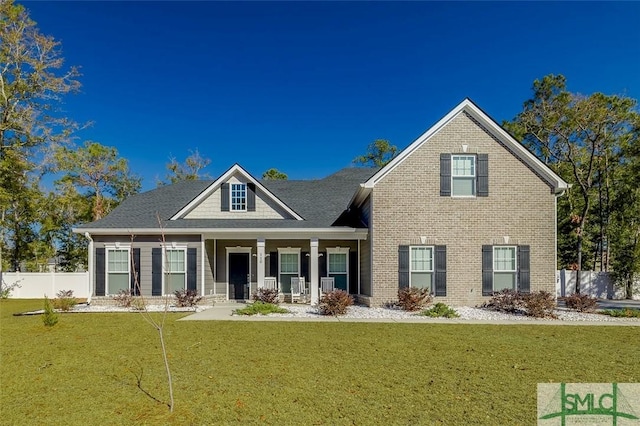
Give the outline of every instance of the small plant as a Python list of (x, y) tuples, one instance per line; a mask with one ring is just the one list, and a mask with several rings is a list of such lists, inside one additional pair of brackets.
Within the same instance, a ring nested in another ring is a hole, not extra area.
[(429, 309), (421, 311), (418, 315), (432, 317), (455, 318), (459, 317), (459, 314), (452, 308), (443, 303), (439, 302)]
[(640, 309), (628, 308), (621, 309), (615, 309), (603, 310), (599, 313), (606, 315), (614, 317), (633, 318), (640, 318)]
[(405, 287), (398, 290), (398, 304), (404, 311), (417, 311), (431, 303), (432, 299), (428, 289), (424, 289), (413, 287)]
[(56, 294), (56, 298), (52, 302), (54, 308), (62, 311), (67, 312), (73, 309), (73, 307), (77, 305), (77, 299), (73, 295), (73, 290), (61, 290)]
[(256, 292), (252, 295), (253, 301), (260, 301), (266, 303), (275, 304), (279, 304), (279, 295), (277, 289), (272, 289), (258, 288)]
[(506, 313), (516, 313), (521, 311), (523, 307), (522, 295), (514, 290), (509, 289), (505, 289), (494, 293), (490, 300), (482, 305), (483, 308)]
[(348, 307), (353, 305), (353, 297), (343, 290), (335, 290), (324, 294), (323, 294), (319, 302), (318, 310), (321, 315), (332, 315), (334, 316), (346, 314)]
[(145, 304), (144, 299), (141, 297), (135, 297), (131, 299), (130, 308), (136, 311), (144, 311), (146, 307)]
[(0, 299), (8, 299), (14, 289), (19, 288), (21, 288), (20, 281), (22, 281), (22, 279), (16, 281), (11, 284), (6, 284), (3, 279), (0, 279)]
[(121, 289), (117, 294), (112, 297), (116, 305), (117, 306), (126, 308), (130, 308), (133, 300), (133, 296), (130, 290), (126, 289)]
[(555, 297), (550, 293), (545, 291), (540, 291), (522, 295), (523, 305), (527, 315), (538, 318), (543, 318), (548, 317), (555, 318), (554, 310), (556, 307)]
[(289, 313), (288, 310), (271, 303), (267, 303), (260, 301), (255, 301), (254, 303), (249, 305), (244, 308), (238, 309), (234, 311), (235, 314), (240, 315), (265, 315), (273, 313)]
[(47, 296), (45, 296), (44, 305), (44, 313), (42, 318), (45, 326), (50, 327), (54, 326), (58, 321), (58, 316), (55, 312), (51, 303)]
[(573, 295), (565, 297), (565, 303), (567, 308), (575, 310), (579, 312), (594, 312), (597, 307), (597, 298), (584, 294), (573, 294)]
[(203, 299), (200, 297), (195, 290), (176, 290), (175, 292), (176, 302), (177, 307), (192, 307), (196, 306), (199, 301)]

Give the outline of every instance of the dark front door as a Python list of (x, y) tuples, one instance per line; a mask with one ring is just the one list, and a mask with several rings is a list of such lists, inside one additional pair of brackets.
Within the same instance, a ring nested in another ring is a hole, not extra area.
[(228, 265), (229, 271), (229, 297), (233, 299), (249, 299), (249, 253), (229, 253), (229, 261)]

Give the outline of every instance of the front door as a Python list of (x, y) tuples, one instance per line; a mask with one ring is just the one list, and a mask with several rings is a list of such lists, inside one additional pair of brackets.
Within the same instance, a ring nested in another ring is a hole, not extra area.
[(249, 298), (249, 261), (250, 257), (249, 253), (229, 253), (229, 259), (228, 263), (229, 273), (229, 296), (231, 299), (242, 300)]

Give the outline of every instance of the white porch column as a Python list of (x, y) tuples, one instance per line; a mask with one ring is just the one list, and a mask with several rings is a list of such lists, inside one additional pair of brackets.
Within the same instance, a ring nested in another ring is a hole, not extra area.
[(265, 239), (260, 237), (257, 241), (257, 287), (259, 288), (264, 287), (265, 267)]
[(310, 263), (309, 267), (310, 277), (310, 283), (311, 305), (317, 305), (319, 302), (319, 274), (318, 257), (319, 253), (318, 249), (319, 243), (318, 238), (311, 238), (310, 243)]

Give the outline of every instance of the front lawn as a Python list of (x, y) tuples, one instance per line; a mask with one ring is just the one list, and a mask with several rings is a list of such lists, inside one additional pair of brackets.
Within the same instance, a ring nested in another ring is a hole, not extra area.
[(170, 314), (166, 326), (166, 338), (174, 380), (175, 412), (170, 415), (166, 406), (154, 401), (137, 387), (136, 376), (142, 372), (141, 385), (150, 395), (164, 401), (169, 399), (157, 335), (138, 313), (60, 314), (58, 325), (45, 329), (40, 316), (13, 317), (11, 313), (43, 308), (43, 301), (1, 300), (0, 305), (0, 424), (67, 424), (224, 424), (235, 423), (332, 425), (351, 424), (535, 424), (537, 382), (640, 382), (640, 364), (637, 357), (640, 327), (590, 326), (492, 325), (290, 322), (175, 321), (187, 314)]

